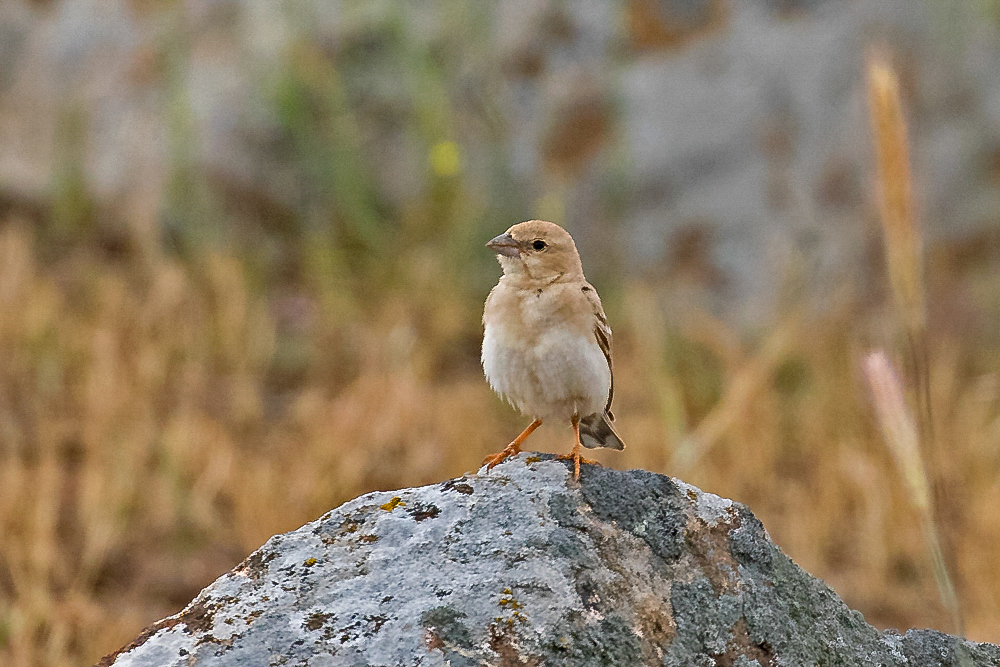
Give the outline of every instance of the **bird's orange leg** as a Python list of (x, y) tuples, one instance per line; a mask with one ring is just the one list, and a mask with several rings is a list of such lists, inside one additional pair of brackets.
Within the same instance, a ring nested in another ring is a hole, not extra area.
[(487, 465), (487, 472), (491, 469), (508, 458), (519, 453), (521, 445), (535, 429), (537, 429), (543, 422), (536, 418), (532, 423), (519, 434), (503, 451), (489, 456), (483, 461), (483, 465)]
[(579, 481), (580, 467), (581, 463), (596, 465), (601, 465), (598, 461), (585, 458), (580, 455), (581, 444), (579, 428), (579, 418), (575, 415), (572, 419), (572, 425), (575, 437), (575, 442), (571, 453), (557, 456), (557, 460), (572, 460), (574, 465), (574, 479)]

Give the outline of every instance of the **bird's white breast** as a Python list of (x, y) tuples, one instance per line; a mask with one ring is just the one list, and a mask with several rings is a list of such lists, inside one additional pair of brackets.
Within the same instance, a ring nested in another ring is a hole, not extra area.
[(605, 409), (611, 382), (610, 369), (594, 335), (585, 336), (574, 330), (548, 321), (545, 326), (520, 326), (518, 331), (500, 321), (486, 324), (482, 352), (482, 364), (490, 386), (524, 414), (544, 420), (568, 420), (575, 414), (583, 417)]

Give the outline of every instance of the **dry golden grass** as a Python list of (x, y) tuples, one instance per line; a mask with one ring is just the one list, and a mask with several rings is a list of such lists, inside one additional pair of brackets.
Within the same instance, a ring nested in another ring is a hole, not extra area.
[[(145, 624), (180, 609), (197, 591), (275, 533), (294, 528), (363, 491), (429, 483), (473, 470), (486, 453), (500, 449), (525, 422), (491, 394), (478, 369), (480, 294), (442, 300), (426, 276), (439, 275), (433, 261), (419, 263), (398, 287), (353, 305), (318, 288), (295, 294), (254, 294), (239, 260), (218, 255), (185, 265), (162, 257), (141, 263), (109, 262), (87, 252), (44, 263), (28, 229), (10, 223), (0, 231), (0, 353), (0, 649), (0, 663), (12, 665), (84, 665), (131, 639)], [(749, 504), (784, 550), (879, 625), (947, 627), (915, 512), (877, 429), (859, 365), (883, 312), (847, 295), (819, 316), (798, 309), (770, 328), (772, 334), (753, 345), (722, 323), (696, 310), (673, 311), (666, 317), (647, 285), (627, 285), (625, 302), (607, 299), (616, 334), (616, 408), (627, 451), (599, 454), (607, 464), (679, 474), (670, 462), (681, 456), (686, 481)], [(1000, 386), (990, 358), (959, 337), (943, 333), (932, 357), (938, 436), (951, 453), (936, 475), (954, 492), (939, 514), (954, 547), (958, 591), (967, 614), (969, 637), (1000, 641), (1000, 565), (994, 555), (1000, 540), (1000, 421)], [(541, 429), (530, 447), (550, 451), (568, 448), (568, 429)], [(681, 453), (695, 442), (695, 457)]]
[(871, 59), (868, 66), (868, 92), (871, 122), (873, 130), (877, 173), (878, 199), (885, 241), (886, 260), (890, 282), (901, 320), (908, 330), (924, 330), (926, 319), (926, 312), (923, 281), (922, 242), (915, 216), (907, 134), (897, 76), (882, 58), (876, 56)]
[(937, 478), (937, 493), (932, 495), (920, 437), (932, 463), (942, 457), (935, 447), (923, 266), (923, 243), (914, 208), (907, 133), (897, 75), (884, 59), (874, 55), (868, 63), (868, 82), (870, 114), (874, 134), (880, 209), (885, 246), (886, 267), (893, 294), (899, 326), (905, 334), (904, 350), (909, 361), (910, 382), (916, 392), (920, 429), (911, 420), (902, 385), (884, 352), (871, 353), (865, 360), (865, 368), (886, 443), (890, 448), (910, 493), (911, 501), (919, 514), (941, 601), (951, 618), (951, 627), (958, 635), (965, 632), (964, 620), (942, 544), (936, 517), (936, 504), (946, 497), (947, 487)]

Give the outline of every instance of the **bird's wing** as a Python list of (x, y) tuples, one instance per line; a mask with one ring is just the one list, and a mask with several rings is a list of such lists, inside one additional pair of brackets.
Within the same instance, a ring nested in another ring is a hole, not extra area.
[(611, 348), (612, 344), (612, 332), (607, 320), (601, 301), (595, 289), (586, 282), (582, 287), (582, 291), (591, 306), (594, 317), (594, 331), (597, 342), (607, 361), (611, 383), (609, 390), (608, 399), (605, 411), (613, 422), (614, 417), (611, 411), (614, 389), (612, 354)]

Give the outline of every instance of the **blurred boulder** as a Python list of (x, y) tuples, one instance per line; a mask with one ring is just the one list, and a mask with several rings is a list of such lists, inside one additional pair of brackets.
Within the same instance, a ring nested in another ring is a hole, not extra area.
[[(994, 225), (1000, 210), (1000, 196), (991, 165), (1000, 133), (1000, 109), (994, 102), (1000, 92), (1000, 60), (995, 23), (957, 5), (950, 11), (935, 3), (898, 0), (831, 2), (756, 1), (725, 4), (709, 25), (706, 1), (689, 40), (663, 41), (657, 48), (639, 34), (640, 57), (622, 70), (623, 129), (633, 170), (632, 194), (625, 208), (622, 241), (641, 266), (670, 269), (670, 251), (697, 227), (714, 240), (707, 254), (726, 281), (714, 294), (720, 311), (739, 316), (765, 312), (784, 281), (796, 273), (796, 262), (807, 265), (813, 294), (857, 275), (870, 237), (877, 232), (871, 144), (864, 84), (865, 56), (874, 47), (893, 54), (904, 83), (920, 222), (932, 241), (963, 238)], [(697, 5), (697, 3), (645, 1), (647, 5)]]
[[(763, 314), (796, 263), (807, 265), (816, 291), (858, 273), (874, 223), (868, 122), (862, 84), (865, 50), (878, 45), (896, 56), (906, 94), (921, 219), (932, 239), (968, 238), (995, 224), (1000, 212), (997, 171), (1000, 135), (1000, 43), (996, 21), (982, 3), (940, 3), (929, 0), (627, 0), (619, 3), (510, 0), (484, 5), (247, 0), (190, 0), (162, 3), (133, 0), (11, 0), (0, 5), (0, 209), (39, 211), (60, 194), (60, 174), (77, 167), (102, 224), (116, 217), (149, 240), (173, 226), (259, 228), (281, 235), (287, 227), (355, 216), (367, 220), (385, 210), (403, 211), (431, 182), (427, 153), (438, 142), (455, 140), (474, 199), (493, 201), (497, 215), (550, 215), (572, 226), (590, 266), (666, 278), (675, 270), (676, 246), (694, 234), (709, 240), (704, 259), (718, 279), (704, 289), (726, 316)], [(489, 220), (490, 229), (502, 228), (514, 220)]]
[(103, 659), (102, 665), (157, 667), (203, 665), (738, 665), (742, 667), (788, 665), (995, 665), (1000, 658), (1000, 646), (970, 642), (933, 631), (880, 632), (847, 607), (829, 587), (800, 569), (772, 543), (757, 518), (745, 507), (670, 478), (643, 471), (618, 471), (585, 465), (579, 482), (573, 482), (568, 466), (550, 457), (522, 454), (485, 475), (471, 475), (431, 486), (363, 495), (296, 531), (274, 537), (235, 569), (201, 592), (182, 612), (148, 627), (134, 643)]

